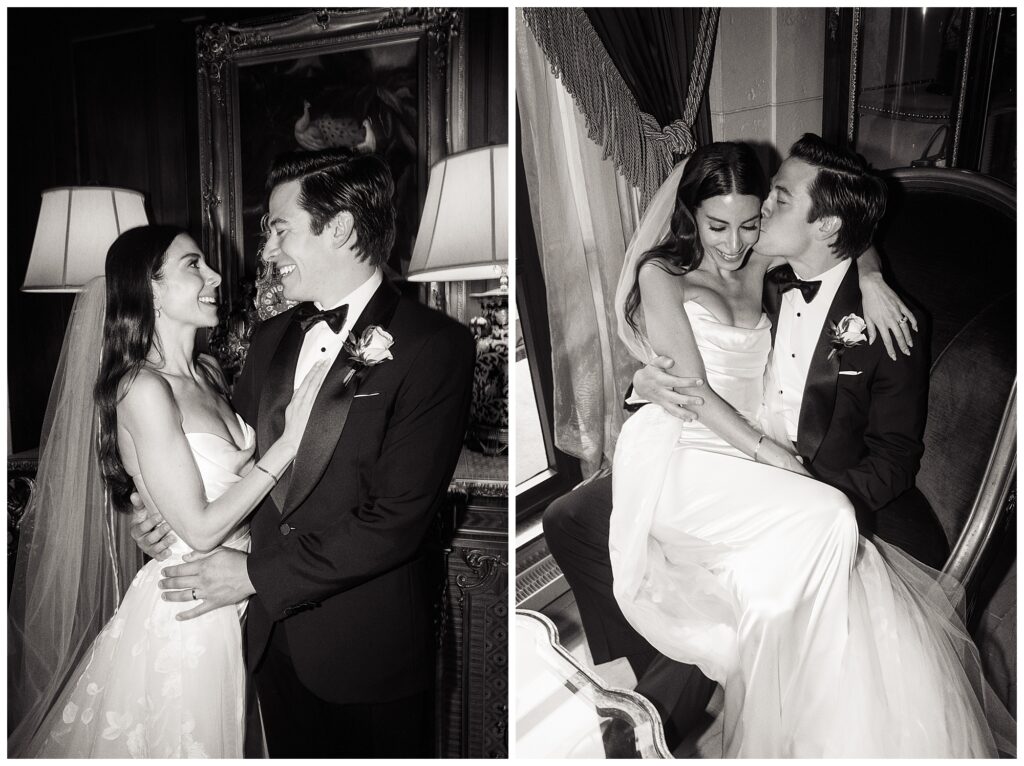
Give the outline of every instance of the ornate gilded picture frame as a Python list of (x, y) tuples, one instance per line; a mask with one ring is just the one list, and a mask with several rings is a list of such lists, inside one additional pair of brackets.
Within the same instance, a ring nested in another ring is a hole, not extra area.
[(401, 273), (408, 262), (427, 187), (428, 169), (445, 154), (446, 88), (450, 41), (458, 33), (459, 13), (438, 9), (366, 9), (312, 12), (236, 25), (216, 24), (197, 28), (197, 42), (201, 179), (203, 202), (203, 245), (210, 261), (223, 274), (222, 298), (228, 313), (238, 308), (246, 286), (256, 280), (266, 200), (265, 179), (272, 159), (281, 152), (342, 146), (375, 151), (387, 160), (395, 177), (399, 225), (390, 268)]

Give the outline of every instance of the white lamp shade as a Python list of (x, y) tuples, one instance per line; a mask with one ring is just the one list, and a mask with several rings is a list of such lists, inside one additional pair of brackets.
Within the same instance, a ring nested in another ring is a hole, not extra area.
[(144, 205), (144, 197), (140, 192), (110, 187), (62, 187), (43, 191), (39, 217), (28, 268), (22, 290), (28, 292), (77, 292), (91, 279), (104, 273), (105, 260), (109, 247), (122, 232), (148, 223)]
[(508, 150), (506, 145), (480, 148), (452, 155), (438, 162), (431, 171), (424, 209), (407, 276), (410, 281), (456, 281), (500, 278), (507, 268), (508, 194)]

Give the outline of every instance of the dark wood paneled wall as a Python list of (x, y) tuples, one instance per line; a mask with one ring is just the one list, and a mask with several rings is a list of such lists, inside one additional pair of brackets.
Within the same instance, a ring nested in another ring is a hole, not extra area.
[(468, 36), (466, 49), (467, 99), (469, 105), (467, 139), (468, 148), (508, 143), (509, 96), (508, 67), (508, 16), (504, 9), (488, 10), (471, 8), (467, 11), (466, 28)]
[[(21, 293), (43, 189), (59, 185), (106, 184), (145, 191), (151, 220), (184, 226), (198, 237), (200, 228), (198, 133), (194, 27), (200, 24), (237, 21), (287, 12), (280, 9), (8, 9), (8, 370), (9, 444), (14, 453), (35, 447), (72, 302), (72, 296)], [(470, 105), (468, 133), (471, 146), (507, 142), (507, 11), (474, 9), (467, 11), (466, 23)]]

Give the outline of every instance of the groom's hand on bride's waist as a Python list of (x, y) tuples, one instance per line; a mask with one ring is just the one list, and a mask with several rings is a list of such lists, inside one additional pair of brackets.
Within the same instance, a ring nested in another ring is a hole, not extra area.
[(669, 371), (674, 365), (674, 361), (668, 357), (658, 356), (648, 365), (638, 370), (633, 377), (633, 394), (626, 399), (626, 405), (641, 405), (647, 403), (654, 403), (673, 416), (688, 422), (698, 419), (698, 410), (704, 402), (703, 398), (692, 393), (683, 392), (704, 386), (704, 380), (697, 378), (676, 376)]
[(228, 548), (219, 548), (207, 554), (193, 552), (185, 555), (183, 564), (167, 567), (162, 570), (163, 579), (159, 581), (159, 588), (166, 591), (162, 597), (165, 601), (180, 602), (196, 601), (198, 606), (175, 615), (178, 620), (192, 619), (218, 608), (238, 603), (254, 594), (255, 590), (248, 576), (246, 553)]
[(137, 545), (145, 554), (154, 559), (165, 560), (170, 555), (169, 548), (177, 539), (166, 522), (158, 511), (148, 509), (145, 505), (138, 492), (133, 492), (130, 497), (133, 506), (132, 519), (130, 526), (130, 534)]

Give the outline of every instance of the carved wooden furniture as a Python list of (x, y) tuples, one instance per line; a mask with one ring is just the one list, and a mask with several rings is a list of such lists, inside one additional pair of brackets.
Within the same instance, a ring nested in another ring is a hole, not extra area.
[(38, 464), (38, 450), (32, 450), (7, 457), (7, 466), (8, 551), (7, 559), (8, 583), (8, 598), (11, 592), (21, 523), (34, 487)]
[(455, 529), (446, 551), (445, 609), (441, 611), (441, 637), (438, 694), (438, 756), (445, 758), (507, 758), (508, 678), (508, 558), (507, 457), (487, 457), (464, 448), (450, 491)]
[(540, 613), (517, 609), (515, 625), (517, 640), (517, 756), (524, 758), (538, 757), (553, 758), (672, 758), (665, 740), (660, 717), (652, 703), (634, 692), (606, 687), (599, 677), (585, 667), (560, 644), (557, 629), (551, 621)]

